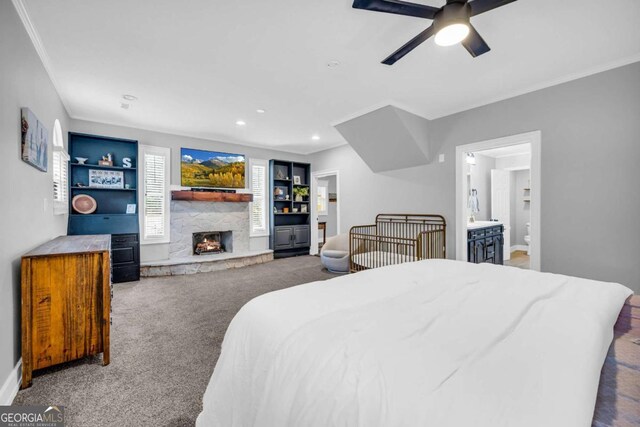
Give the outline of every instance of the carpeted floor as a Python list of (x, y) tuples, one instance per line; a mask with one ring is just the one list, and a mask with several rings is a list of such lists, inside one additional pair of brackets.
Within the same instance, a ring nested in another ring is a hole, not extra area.
[(34, 373), (33, 387), (19, 392), (14, 402), (18, 405), (41, 404), (64, 405), (69, 426), (192, 426), (201, 409), (201, 400), (217, 360), (224, 334), (232, 318), (245, 303), (258, 295), (300, 284), (335, 277), (322, 268), (318, 257), (306, 256), (273, 261), (266, 264), (219, 272), (193, 275), (146, 279), (136, 282), (114, 285), (111, 339), (111, 364), (105, 367), (101, 366), (101, 357), (82, 360)]

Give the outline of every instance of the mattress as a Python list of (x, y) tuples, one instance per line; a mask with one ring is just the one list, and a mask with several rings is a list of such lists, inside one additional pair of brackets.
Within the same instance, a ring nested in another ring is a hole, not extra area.
[(408, 262), (412, 262), (416, 260), (414, 256), (410, 256), (398, 253), (379, 251), (370, 251), (351, 255), (352, 262), (362, 267), (369, 269)]
[(203, 399), (203, 410), (197, 421), (197, 426), (374, 426), (579, 427), (591, 426), (600, 371), (613, 336), (613, 326), (624, 302), (632, 292), (622, 285), (493, 265), (441, 260), (426, 260), (370, 270), (265, 294), (247, 303), (232, 321), (224, 339), (221, 354)]

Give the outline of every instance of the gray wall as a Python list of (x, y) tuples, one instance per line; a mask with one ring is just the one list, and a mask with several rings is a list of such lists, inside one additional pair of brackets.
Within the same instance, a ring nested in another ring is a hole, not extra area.
[(480, 212), (474, 215), (476, 220), (491, 220), (491, 170), (495, 169), (496, 161), (494, 158), (482, 155), (475, 153), (476, 165), (468, 165), (470, 172), (470, 186), (469, 188), (477, 190), (477, 194)]
[[(65, 134), (69, 129), (69, 118), (11, 2), (0, 1), (0, 183), (0, 199), (2, 203), (0, 222), (0, 324), (0, 388), (20, 358), (20, 284), (19, 267), (22, 254), (52, 238), (66, 233), (67, 216), (53, 214), (51, 161), (52, 157), (52, 132), (55, 119), (59, 119)], [(21, 124), (20, 107), (29, 107), (49, 131), (49, 171), (44, 173), (22, 161), (20, 155)]]
[[(328, 202), (328, 215), (319, 215), (317, 220), (326, 222), (326, 234), (327, 238), (338, 234), (337, 229), (337, 204), (339, 203), (339, 199), (338, 202)], [(337, 193), (337, 180), (335, 175), (324, 177), (320, 179), (328, 181), (328, 193)], [(338, 199), (340, 197), (338, 194)]]
[[(78, 132), (138, 140), (140, 144), (171, 148), (171, 185), (180, 186), (180, 151), (181, 147), (228, 152), (247, 155), (247, 163), (250, 158), (263, 159), (280, 159), (296, 161), (306, 161), (308, 157), (299, 155), (272, 150), (256, 148), (221, 142), (188, 137), (145, 130), (99, 123), (79, 120), (73, 120), (71, 125), (73, 131)], [(141, 245), (141, 262), (157, 260), (168, 259), (169, 253), (169, 244)], [(256, 250), (268, 249), (269, 243), (268, 237), (252, 237), (250, 244), (250, 250)]]
[(640, 203), (637, 187), (640, 177), (640, 62), (432, 121), (430, 135), (435, 160), (440, 152), (446, 155), (446, 161), (397, 171), (374, 174), (349, 146), (345, 146), (315, 154), (312, 159), (314, 170), (339, 169), (341, 176), (341, 232), (353, 225), (370, 223), (378, 212), (442, 213), (448, 220), (447, 249), (450, 257), (455, 257), (455, 146), (537, 130), (542, 132), (541, 266), (543, 270), (590, 278), (620, 282), (640, 292), (640, 264), (637, 260), (640, 249), (640, 223), (637, 219)]

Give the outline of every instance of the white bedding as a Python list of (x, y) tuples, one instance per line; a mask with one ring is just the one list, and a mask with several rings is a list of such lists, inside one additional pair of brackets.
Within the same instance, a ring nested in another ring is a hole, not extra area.
[(262, 295), (247, 303), (234, 318), (225, 336), (221, 355), (203, 399), (203, 410), (197, 421), (197, 426), (312, 426), (555, 427), (591, 426), (600, 370), (613, 335), (612, 328), (630, 290), (620, 285), (485, 264), (478, 265), (448, 260), (428, 260), (371, 270)]

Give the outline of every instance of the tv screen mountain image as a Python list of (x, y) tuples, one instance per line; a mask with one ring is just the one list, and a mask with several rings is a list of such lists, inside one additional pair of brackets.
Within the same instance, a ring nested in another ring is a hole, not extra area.
[(245, 155), (185, 148), (181, 148), (181, 186), (193, 187), (230, 188), (245, 188)]

